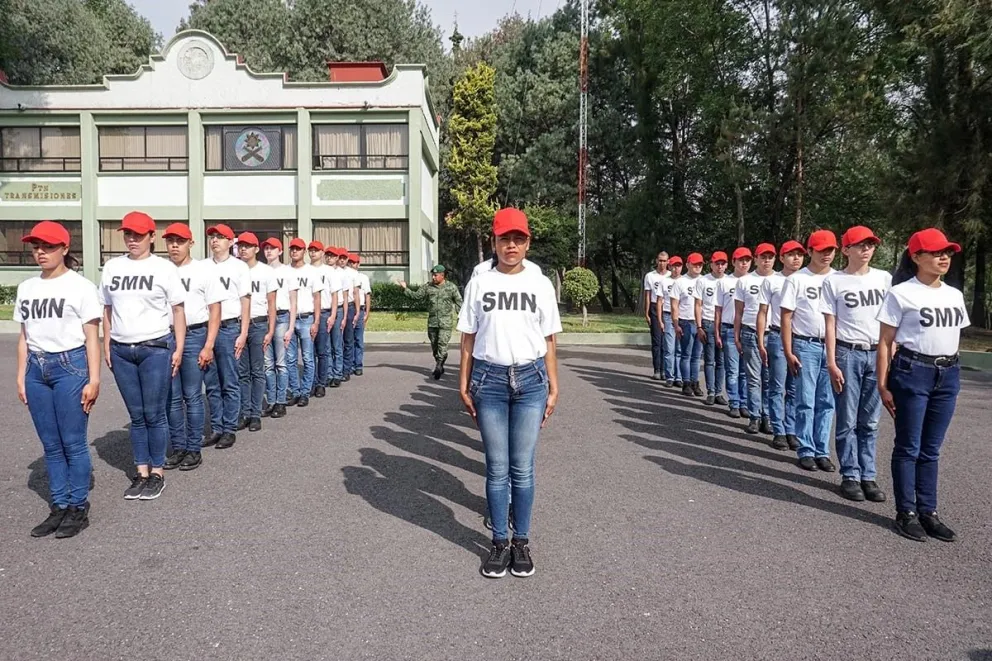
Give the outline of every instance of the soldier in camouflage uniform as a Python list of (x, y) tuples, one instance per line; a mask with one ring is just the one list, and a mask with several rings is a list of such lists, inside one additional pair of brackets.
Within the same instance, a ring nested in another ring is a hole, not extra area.
[(399, 285), (403, 288), (405, 295), (416, 300), (427, 299), (428, 319), (428, 335), (436, 363), (432, 376), (436, 381), (443, 375), (448, 353), (447, 349), (456, 317), (462, 304), (462, 298), (457, 286), (446, 280), (445, 267), (439, 264), (431, 268), (432, 282), (419, 288), (415, 293), (407, 288), (406, 283), (401, 281)]

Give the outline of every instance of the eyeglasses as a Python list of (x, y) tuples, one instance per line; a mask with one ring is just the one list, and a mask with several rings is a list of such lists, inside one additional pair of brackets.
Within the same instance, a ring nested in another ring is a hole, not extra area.
[(934, 257), (953, 257), (956, 253), (956, 251), (950, 248), (948, 248), (941, 251), (920, 251), (926, 254), (932, 255)]

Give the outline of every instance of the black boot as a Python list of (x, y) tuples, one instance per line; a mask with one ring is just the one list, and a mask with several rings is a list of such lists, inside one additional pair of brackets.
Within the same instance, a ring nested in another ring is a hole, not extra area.
[(55, 534), (55, 538), (67, 538), (75, 536), (89, 525), (88, 516), (89, 505), (88, 503), (78, 507), (72, 506), (69, 507), (66, 515), (63, 519)]
[(272, 408), (270, 416), (274, 419), (282, 418), (287, 415), (287, 411), (286, 404), (275, 404)]
[(441, 364), (441, 361), (437, 361), (434, 369), (432, 373), (433, 380), (439, 380), (443, 372), (443, 368)]
[(51, 505), (49, 516), (39, 525), (32, 529), (31, 534), (32, 537), (41, 537), (46, 536), (56, 531), (60, 526), (68, 511), (55, 505)]

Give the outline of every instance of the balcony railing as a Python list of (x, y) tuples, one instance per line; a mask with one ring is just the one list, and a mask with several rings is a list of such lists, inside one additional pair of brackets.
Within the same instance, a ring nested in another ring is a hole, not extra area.
[(77, 157), (46, 157), (42, 158), (30, 157), (17, 157), (15, 158), (0, 158), (0, 171), (9, 172), (79, 172), (81, 168), (81, 159)]

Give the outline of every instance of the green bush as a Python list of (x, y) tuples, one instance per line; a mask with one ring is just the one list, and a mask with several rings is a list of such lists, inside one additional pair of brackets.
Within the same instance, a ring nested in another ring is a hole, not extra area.
[(599, 289), (598, 279), (592, 271), (582, 267), (577, 267), (566, 272), (562, 284), (562, 293), (564, 297), (575, 305), (581, 307), (583, 315), (583, 326), (588, 325), (587, 316), (587, 304), (595, 298)]
[[(399, 285), (391, 283), (373, 283), (372, 288), (372, 310), (405, 311), (427, 311), (426, 300), (415, 300), (406, 296)], [(415, 291), (419, 290), (419, 285), (407, 285), (410, 290)]]
[(17, 286), (0, 286), (0, 305), (13, 305), (16, 300), (16, 296)]

